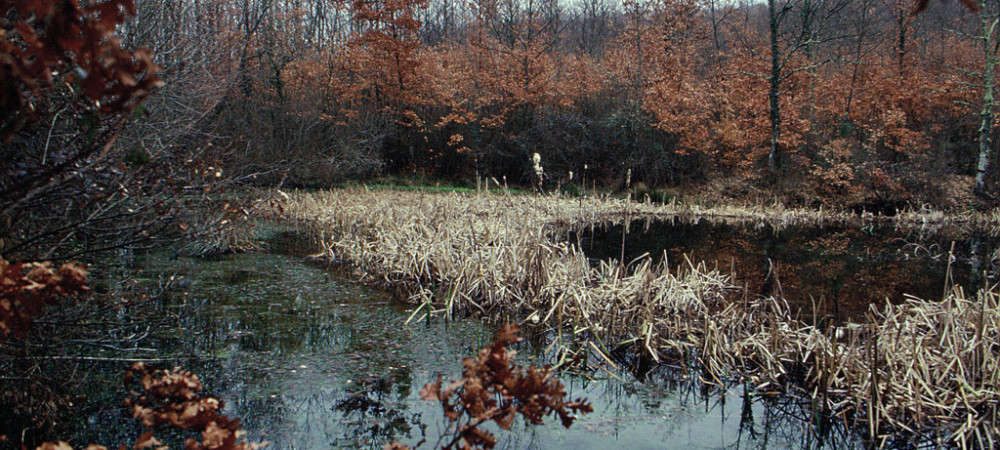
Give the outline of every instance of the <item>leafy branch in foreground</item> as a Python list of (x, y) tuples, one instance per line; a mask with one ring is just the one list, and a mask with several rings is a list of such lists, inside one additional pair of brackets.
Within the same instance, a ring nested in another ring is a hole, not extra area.
[(197, 431), (203, 436), (200, 443), (193, 437), (185, 440), (184, 450), (257, 450), (267, 444), (249, 443), (239, 440), (245, 434), (237, 420), (219, 413), (224, 403), (217, 398), (198, 394), (203, 387), (196, 375), (177, 367), (172, 370), (155, 370), (143, 363), (136, 363), (125, 373), (125, 385), (137, 385), (142, 388), (142, 392), (132, 391), (124, 406), (132, 408), (132, 416), (149, 429), (136, 441), (135, 448), (158, 447), (162, 445), (153, 435), (152, 428), (162, 425), (169, 425), (177, 429)]
[[(171, 448), (155, 437), (153, 429), (161, 425), (166, 425), (175, 429), (201, 432), (201, 442), (190, 436), (184, 443), (184, 450), (255, 450), (266, 447), (268, 443), (249, 443), (240, 440), (245, 433), (238, 421), (218, 412), (224, 405), (218, 398), (200, 395), (202, 385), (197, 376), (180, 368), (169, 370), (156, 370), (144, 363), (136, 363), (129, 368), (124, 377), (126, 386), (141, 390), (130, 390), (130, 395), (125, 401), (125, 407), (131, 409), (132, 417), (148, 429), (136, 439), (132, 449), (164, 449)], [(74, 450), (66, 441), (42, 443), (38, 450)], [(103, 445), (89, 444), (85, 450), (108, 450)], [(122, 444), (121, 449), (127, 448)]]
[[(564, 400), (567, 395), (561, 382), (553, 376), (550, 368), (520, 367), (513, 361), (516, 352), (506, 347), (522, 340), (519, 329), (516, 325), (507, 325), (497, 332), (492, 344), (480, 350), (475, 358), (464, 358), (463, 378), (442, 388), (440, 376), (437, 381), (426, 385), (421, 392), (422, 399), (439, 401), (448, 421), (448, 431), (452, 439), (441, 447), (448, 449), (493, 448), (498, 442), (493, 434), (478, 427), (487, 422), (493, 422), (502, 429), (509, 430), (515, 417), (519, 414), (531, 425), (542, 425), (544, 416), (557, 415), (564, 427), (570, 427), (576, 418), (575, 413), (588, 413), (594, 411), (586, 399)], [(386, 448), (404, 449), (409, 447), (394, 443)]]
[(60, 298), (87, 291), (86, 280), (87, 272), (84, 266), (74, 263), (66, 263), (56, 269), (48, 262), (39, 263), (9, 262), (0, 257), (0, 342), (10, 337), (19, 338), (29, 328), (32, 318), (40, 314), (44, 306), (56, 304)]

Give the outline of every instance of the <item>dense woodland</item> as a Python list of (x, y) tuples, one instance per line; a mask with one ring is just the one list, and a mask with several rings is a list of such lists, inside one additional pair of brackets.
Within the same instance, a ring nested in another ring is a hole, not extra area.
[[(136, 1), (137, 16), (120, 31), (126, 46), (151, 48), (165, 84), (133, 120), (120, 144), (128, 159), (141, 162), (180, 148), (216, 158), (229, 175), (274, 174), (296, 184), (322, 186), (332, 181), (383, 174), (421, 174), (470, 182), (478, 176), (524, 184), (532, 178), (531, 155), (538, 152), (551, 185), (568, 180), (570, 173), (605, 186), (624, 185), (631, 170), (631, 182), (649, 186), (723, 184), (723, 189), (761, 187), (791, 193), (789, 200), (809, 205), (924, 202), (953, 206), (955, 197), (967, 197), (976, 182), (983, 188), (995, 172), (993, 98), (1000, 2), (982, 1), (975, 12), (957, 2), (932, 4), (917, 16), (911, 0), (774, 0), (769, 2), (558, 0), (391, 1), (267, 0)], [(42, 120), (37, 132), (42, 137), (56, 120)]]
[[(54, 1), (5, 1), (0, 20), (4, 50), (2, 214), (6, 254), (42, 258), (65, 257), (178, 232), (199, 219), (186, 216), (197, 196), (234, 182), (319, 187), (338, 182), (390, 175), (415, 176), (469, 185), (485, 180), (524, 186), (534, 184), (536, 168), (544, 171), (544, 188), (591, 186), (673, 194), (696, 192), (708, 198), (778, 200), (793, 206), (832, 206), (885, 211), (926, 205), (956, 209), (997, 204), (994, 99), (1000, 1), (932, 2), (919, 15), (912, 0), (771, 0), (767, 2), (560, 0), (288, 0), (69, 1), (103, 31), (90, 36), (53, 19)], [(80, 239), (90, 243), (71, 251), (55, 251), (61, 244)], [(119, 53), (90, 51), (110, 41)], [(44, 229), (25, 232), (28, 220)], [(45, 58), (31, 59), (47, 44)], [(198, 224), (202, 230), (226, 219)], [(29, 63), (16, 65), (15, 51)]]

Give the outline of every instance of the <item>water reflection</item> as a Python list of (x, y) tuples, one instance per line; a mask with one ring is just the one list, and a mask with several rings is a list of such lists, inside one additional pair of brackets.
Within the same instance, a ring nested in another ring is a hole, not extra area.
[(839, 225), (823, 227), (790, 226), (776, 229), (766, 224), (747, 225), (678, 220), (654, 222), (642, 220), (627, 225), (597, 226), (569, 236), (593, 260), (621, 259), (624, 253), (625, 262), (649, 253), (653, 258), (665, 258), (672, 267), (686, 266), (688, 259), (695, 264), (701, 262), (733, 275), (749, 296), (775, 296), (787, 299), (795, 312), (799, 311), (802, 319), (811, 322), (854, 320), (862, 320), (872, 303), (902, 301), (907, 294), (927, 299), (941, 299), (949, 286), (962, 286), (967, 292), (996, 281), (1000, 261), (996, 239), (973, 236), (948, 235), (903, 232), (888, 228), (859, 228)]
[[(493, 331), (473, 319), (450, 323), (440, 321), (404, 326), (408, 309), (392, 302), (386, 294), (359, 286), (299, 258), (270, 254), (236, 255), (212, 261), (149, 256), (140, 263), (139, 278), (149, 281), (161, 279), (169, 273), (184, 280), (184, 290), (166, 299), (161, 309), (176, 320), (151, 338), (164, 353), (178, 355), (176, 362), (200, 374), (208, 391), (222, 396), (228, 413), (240, 419), (252, 440), (269, 440), (274, 448), (377, 448), (396, 440), (413, 445), (426, 438), (423, 448), (432, 448), (446, 427), (438, 404), (418, 399), (420, 388), (440, 375), (453, 379), (461, 374), (461, 360), (488, 341)], [(680, 447), (727, 448), (817, 447), (831, 444), (817, 439), (808, 416), (809, 408), (790, 400), (748, 401), (741, 384), (720, 389), (703, 385), (695, 374), (669, 367), (648, 365), (633, 370), (644, 382), (637, 381), (627, 370), (602, 370), (560, 375), (571, 398), (587, 397), (596, 411), (579, 419), (572, 429), (563, 429), (556, 420), (531, 429), (518, 421), (511, 432), (497, 432), (501, 448), (649, 448)], [(112, 407), (95, 412), (90, 426), (81, 430), (74, 442), (126, 442), (136, 432), (117, 421), (102, 422)], [(553, 336), (542, 335), (518, 349), (524, 363), (541, 362)], [(833, 439), (834, 447), (861, 446), (850, 436)]]

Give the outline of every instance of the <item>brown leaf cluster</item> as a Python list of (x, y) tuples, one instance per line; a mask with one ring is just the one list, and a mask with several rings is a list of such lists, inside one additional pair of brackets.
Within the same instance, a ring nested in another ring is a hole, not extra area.
[[(249, 443), (240, 440), (245, 433), (236, 420), (219, 413), (224, 404), (215, 397), (199, 395), (203, 385), (193, 373), (177, 368), (170, 370), (157, 370), (141, 362), (131, 366), (124, 376), (125, 385), (133, 389), (125, 402), (125, 407), (131, 409), (133, 417), (148, 429), (137, 438), (132, 448), (137, 450), (150, 448), (160, 450), (170, 448), (155, 436), (153, 428), (164, 425), (177, 429), (201, 433), (201, 441), (189, 437), (184, 444), (184, 450), (254, 450), (266, 447), (268, 443)], [(72, 446), (64, 441), (42, 443), (37, 450), (73, 450)], [(90, 444), (84, 450), (108, 450), (105, 446)], [(122, 444), (121, 450), (127, 448)]]
[(115, 29), (137, 12), (133, 0), (110, 0), (81, 3), (76, 0), (1, 0), (0, 5), (0, 118), (0, 136), (9, 137), (39, 109), (39, 105), (48, 95), (47, 88), (62, 82), (69, 83), (78, 82), (86, 97), (95, 103), (102, 114), (130, 111), (155, 88), (162, 84), (156, 74), (159, 69), (153, 62), (151, 52), (145, 49), (130, 50), (123, 48), (121, 40), (115, 36)]
[[(969, 10), (973, 12), (979, 12), (981, 9), (979, 5), (973, 0), (960, 0), (961, 3)], [(917, 0), (914, 5), (914, 13), (918, 13), (923, 12), (927, 8), (929, 4), (929, 0)]]
[(18, 338), (29, 328), (32, 318), (40, 314), (44, 306), (55, 304), (63, 297), (87, 291), (86, 282), (87, 271), (85, 266), (74, 263), (66, 263), (56, 269), (48, 262), (37, 263), (9, 262), (0, 257), (0, 341), (11, 337)]
[(359, 26), (359, 31), (352, 36), (344, 57), (338, 58), (337, 71), (344, 75), (364, 81), (356, 83), (339, 93), (345, 99), (357, 99), (366, 97), (369, 92), (377, 92), (374, 99), (379, 107), (402, 115), (406, 111), (397, 107), (409, 103), (421, 103), (420, 97), (415, 90), (419, 83), (417, 70), (421, 63), (416, 53), (420, 45), (418, 33), (422, 24), (418, 17), (427, 7), (427, 0), (335, 0), (334, 4), (350, 13), (351, 21)]
[[(132, 409), (132, 417), (151, 429), (165, 424), (178, 429), (201, 432), (201, 442), (194, 438), (188, 438), (183, 446), (187, 450), (252, 450), (262, 448), (267, 444), (249, 443), (239, 440), (245, 432), (241, 430), (239, 422), (219, 412), (223, 407), (223, 402), (214, 397), (201, 395), (202, 384), (193, 373), (177, 368), (170, 370), (156, 370), (143, 363), (136, 363), (126, 372), (125, 383), (131, 387), (139, 387), (142, 391), (132, 391), (130, 398), (126, 399), (125, 406)], [(134, 445), (135, 449), (152, 448), (162, 448), (162, 443), (154, 437), (153, 431), (149, 430), (141, 436)]]
[[(37, 448), (37, 450), (73, 450), (73, 447), (64, 441), (59, 441), (54, 443), (48, 442), (44, 443)], [(107, 450), (107, 447), (95, 444), (91, 444), (84, 448), (84, 450)]]
[(519, 329), (516, 325), (508, 325), (497, 332), (492, 344), (480, 350), (476, 357), (463, 359), (463, 378), (442, 387), (441, 380), (426, 385), (421, 392), (422, 399), (439, 401), (446, 417), (454, 428), (456, 437), (443, 448), (493, 448), (497, 442), (496, 437), (488, 431), (477, 428), (480, 424), (491, 421), (508, 431), (516, 416), (520, 415), (529, 423), (536, 425), (543, 423), (543, 418), (549, 415), (557, 415), (564, 427), (570, 427), (575, 419), (575, 413), (586, 413), (594, 411), (585, 399), (563, 400), (567, 395), (561, 382), (553, 376), (549, 368), (519, 367), (513, 360), (516, 352), (507, 347), (522, 340)]

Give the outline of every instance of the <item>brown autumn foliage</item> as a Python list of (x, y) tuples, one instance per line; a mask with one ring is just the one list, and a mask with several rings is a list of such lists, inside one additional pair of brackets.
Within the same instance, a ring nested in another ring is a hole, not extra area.
[[(48, 442), (44, 443), (37, 448), (39, 450), (73, 450), (73, 447), (66, 442), (62, 441), (56, 442)], [(94, 444), (90, 444), (83, 450), (107, 450), (107, 447), (100, 445)]]
[[(976, 12), (980, 11), (980, 6), (973, 0), (959, 0), (963, 5), (971, 11)], [(914, 7), (914, 12), (919, 13), (925, 10), (929, 4), (929, 0), (916, 0)]]
[(126, 408), (131, 408), (132, 417), (149, 429), (139, 437), (134, 446), (138, 449), (162, 446), (161, 442), (155, 438), (153, 429), (162, 425), (200, 433), (202, 440), (192, 437), (187, 439), (184, 444), (185, 450), (252, 450), (262, 448), (267, 444), (248, 443), (240, 439), (246, 433), (241, 430), (239, 422), (219, 412), (224, 406), (222, 401), (217, 398), (200, 394), (202, 384), (196, 375), (180, 368), (156, 370), (144, 363), (136, 363), (125, 373), (125, 384), (134, 389), (125, 403)]
[(33, 117), (51, 91), (54, 84), (78, 82), (85, 97), (96, 105), (96, 109), (103, 113), (114, 113), (131, 110), (162, 83), (156, 75), (158, 68), (152, 61), (152, 54), (146, 49), (126, 50), (115, 33), (116, 28), (137, 12), (133, 0), (108, 0), (81, 4), (77, 1), (45, 0), (4, 0), (0, 5), (0, 114), (0, 135), (7, 140), (28, 119)]
[[(106, 40), (87, 40), (83, 48), (100, 43), (149, 46), (161, 52), (163, 70), (155, 70), (141, 49), (127, 58), (116, 50), (102, 63), (109, 81), (100, 108), (134, 105), (161, 76), (172, 83), (149, 103), (157, 119), (188, 115), (182, 127), (144, 123), (136, 143), (140, 154), (155, 154), (164, 141), (197, 149), (197, 136), (217, 144), (198, 153), (216, 158), (236, 177), (311, 186), (381, 175), (424, 175), (475, 184), (475, 176), (525, 184), (531, 180), (530, 154), (541, 154), (548, 174), (565, 180), (571, 170), (578, 178), (568, 185), (577, 189), (585, 171), (588, 182), (617, 188), (631, 169), (633, 183), (656, 188), (690, 187), (693, 191), (714, 183), (739, 187), (730, 197), (764, 189), (791, 203), (848, 207), (931, 203), (952, 208), (969, 207), (949, 192), (961, 191), (974, 169), (978, 89), (972, 73), (983, 69), (974, 40), (958, 37), (976, 30), (975, 1), (945, 2), (914, 17), (915, 0), (779, 2), (789, 17), (781, 26), (782, 39), (802, 37), (802, 46), (789, 45), (780, 94), (780, 146), (788, 161), (777, 187), (763, 182), (762, 169), (769, 148), (767, 11), (762, 4), (670, 0), (561, 4), (551, 1), (482, 0), (458, 3), (444, 0), (275, 2), (264, 0), (191, 0), (191, 9), (177, 9), (147, 0), (61, 3), (40, 0), (9, 3), (12, 12), (0, 20), (4, 49), (18, 49), (4, 59), (4, 77), (41, 77), (6, 92), (3, 105), (24, 107), (10, 119), (20, 124), (34, 113), (45, 126), (65, 121), (51, 115), (60, 107), (41, 100), (78, 88), (92, 111), (97, 79), (79, 77), (95, 59), (79, 61), (66, 42), (46, 40), (60, 21), (37, 21), (15, 11), (21, 5), (62, 5), (50, 12), (102, 28)], [(24, 71), (16, 60), (28, 53), (28, 41), (53, 48)], [(131, 27), (117, 42), (108, 26)], [(34, 129), (34, 141), (46, 141), (45, 129)], [(134, 24), (121, 18), (139, 12)]]
[[(228, 161), (234, 174), (259, 167), (288, 172), (290, 184), (321, 186), (346, 179), (393, 175), (445, 178), (468, 186), (487, 178), (525, 184), (533, 179), (529, 156), (540, 153), (548, 175), (566, 181), (571, 170), (578, 178), (562, 185), (579, 190), (585, 172), (588, 183), (620, 188), (630, 170), (634, 185), (703, 192), (713, 184), (738, 187), (718, 195), (741, 199), (746, 191), (798, 205), (892, 208), (927, 203), (954, 208), (968, 208), (965, 197), (948, 194), (965, 188), (975, 166), (979, 89), (968, 73), (983, 70), (975, 42), (951, 31), (975, 32), (978, 17), (955, 1), (913, 16), (914, 0), (803, 2), (776, 0), (785, 20), (780, 24), (781, 82), (779, 97), (783, 172), (775, 184), (763, 176), (771, 138), (768, 86), (770, 48), (767, 9), (763, 3), (669, 0), (561, 4), (551, 1), (483, 0), (459, 3), (444, 0), (355, 2), (344, 0), (294, 3), (212, 1), (210, 24), (225, 24), (226, 38), (205, 38), (224, 49), (215, 70), (246, 82), (245, 96), (233, 96), (219, 107), (234, 117), (212, 131), (232, 134), (234, 147), (247, 147)], [(248, 55), (233, 61), (224, 55)]]
[(9, 262), (0, 257), (0, 340), (11, 338), (20, 338), (30, 326), (32, 319), (42, 313), (44, 306), (57, 304), (60, 299), (71, 295), (88, 291), (86, 284), (87, 269), (78, 263), (65, 263), (57, 269), (48, 262), (37, 263)]
[(373, 1), (351, 0), (349, 6), (352, 20), (359, 25), (359, 31), (349, 45), (360, 50), (353, 61), (354, 68), (367, 82), (358, 86), (372, 96), (375, 105), (395, 107), (409, 103), (414, 103), (416, 90), (412, 84), (420, 62), (414, 55), (420, 44), (416, 34), (422, 24), (415, 16), (426, 6), (427, 0), (403, 0)]
[[(528, 423), (534, 425), (542, 424), (545, 417), (552, 415), (557, 416), (564, 427), (570, 427), (576, 418), (575, 414), (593, 412), (592, 406), (585, 399), (563, 400), (567, 395), (562, 384), (548, 368), (520, 367), (513, 361), (516, 352), (507, 347), (522, 340), (518, 325), (507, 325), (497, 332), (492, 344), (480, 350), (475, 358), (465, 358), (463, 362), (464, 370), (462, 379), (443, 385), (439, 376), (437, 381), (427, 384), (421, 391), (421, 398), (439, 402), (449, 423), (449, 431), (453, 432), (453, 438), (442, 447), (450, 449), (494, 448), (497, 442), (496, 437), (490, 432), (478, 427), (487, 422), (493, 422), (502, 429), (509, 430), (515, 418), (519, 415)], [(386, 447), (399, 449), (408, 447), (396, 443)]]
[[(191, 436), (184, 443), (184, 450), (254, 450), (266, 447), (268, 443), (249, 443), (240, 439), (245, 433), (236, 420), (219, 413), (223, 406), (218, 398), (201, 395), (202, 385), (197, 376), (180, 368), (157, 370), (142, 362), (131, 365), (124, 378), (126, 386), (133, 389), (125, 402), (125, 407), (131, 410), (132, 417), (148, 429), (138, 437), (132, 447), (137, 450), (150, 448), (163, 449), (169, 448), (155, 436), (154, 429), (163, 425), (174, 429), (192, 431), (200, 434), (200, 440)], [(66, 441), (45, 442), (37, 448), (40, 450), (74, 450)], [(107, 450), (105, 446), (90, 443), (85, 450)]]

